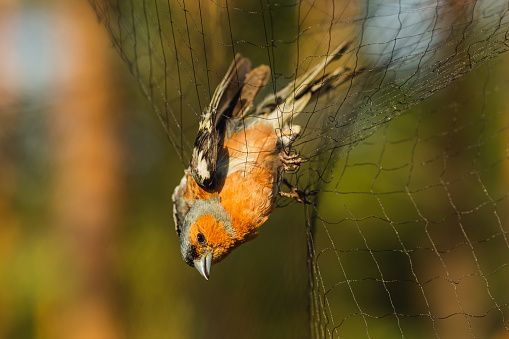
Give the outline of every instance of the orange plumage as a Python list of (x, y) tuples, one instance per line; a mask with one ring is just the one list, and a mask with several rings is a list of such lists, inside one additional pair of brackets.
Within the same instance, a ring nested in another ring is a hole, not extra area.
[(208, 242), (221, 250), (214, 257), (214, 263), (218, 262), (225, 258), (232, 248), (256, 237), (256, 231), (260, 225), (264, 223), (275, 208), (275, 201), (279, 188), (278, 172), (281, 172), (282, 163), (277, 152), (277, 136), (269, 126), (260, 124), (241, 131), (224, 140), (224, 147), (228, 153), (228, 161), (233, 164), (234, 172), (228, 175), (216, 191), (208, 191), (200, 187), (190, 174), (186, 174), (187, 186), (185, 198), (191, 200), (199, 199), (206, 200), (218, 195), (222, 205), (230, 217), (232, 225), (236, 233), (236, 238), (232, 239), (217, 221), (210, 215), (202, 216), (196, 220), (197, 227), (192, 229), (191, 234), (192, 244), (197, 246), (196, 235), (200, 232), (207, 235)]

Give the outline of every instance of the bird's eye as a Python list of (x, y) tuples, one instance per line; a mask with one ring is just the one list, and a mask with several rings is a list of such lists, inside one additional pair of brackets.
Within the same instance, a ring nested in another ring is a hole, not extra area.
[(202, 233), (198, 233), (196, 238), (198, 242), (199, 243), (203, 243), (205, 241), (205, 237)]

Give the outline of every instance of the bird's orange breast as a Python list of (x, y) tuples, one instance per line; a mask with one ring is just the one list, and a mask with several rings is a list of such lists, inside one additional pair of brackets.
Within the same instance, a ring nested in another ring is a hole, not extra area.
[(220, 193), (221, 202), (229, 214), (238, 235), (243, 237), (255, 231), (260, 225), (264, 223), (275, 208), (275, 198), (279, 189), (279, 180), (281, 163), (279, 157), (279, 150), (277, 146), (277, 137), (272, 127), (262, 124), (258, 124), (239, 132), (226, 139), (224, 144), (227, 148), (230, 156), (229, 163), (235, 167), (233, 171), (230, 169), (223, 188)]
[(224, 145), (228, 152), (228, 174), (223, 184), (214, 192), (208, 192), (199, 187), (191, 176), (187, 175), (188, 186), (186, 192), (186, 198), (207, 199), (219, 194), (223, 206), (229, 215), (239, 241), (248, 240), (260, 225), (264, 223), (275, 208), (275, 201), (279, 188), (281, 172), (281, 162), (279, 156), (280, 151), (277, 146), (277, 137), (272, 127), (262, 124), (257, 124), (225, 138)]

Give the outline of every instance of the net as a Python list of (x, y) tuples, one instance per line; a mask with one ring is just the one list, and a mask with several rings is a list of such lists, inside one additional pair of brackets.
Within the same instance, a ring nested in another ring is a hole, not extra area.
[[(266, 64), (272, 69), (269, 82), (259, 98), (276, 92), (327, 57), (341, 42), (353, 40), (341, 62), (352, 76), (324, 98), (310, 103), (293, 121), (304, 128), (294, 148), (309, 161), (287, 179), (296, 187), (320, 192), (312, 198), (315, 205), (298, 206), (305, 214), (307, 289), (308, 320), (308, 335), (319, 338), (407, 337), (412, 338), (491, 337), (508, 335), (509, 242), (508, 237), (508, 118), (503, 96), (508, 89), (503, 56), (490, 62), (508, 49), (508, 5), (502, 1), (280, 1), (140, 1), (90, 0), (111, 38), (159, 118), (184, 170), (188, 165), (200, 115), (237, 52), (251, 59), (253, 65)], [(277, 203), (282, 207), (295, 203), (282, 197)]]

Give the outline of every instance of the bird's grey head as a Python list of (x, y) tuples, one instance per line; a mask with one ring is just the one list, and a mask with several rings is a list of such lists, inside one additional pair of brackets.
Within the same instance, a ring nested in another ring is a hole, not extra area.
[(221, 222), (221, 226), (231, 237), (235, 238), (236, 234), (227, 212), (221, 204), (219, 196), (214, 197), (206, 200), (196, 200), (184, 219), (180, 236), (180, 248), (182, 257), (189, 266), (195, 267), (207, 280), (210, 274), (210, 268), (215, 258), (213, 258), (214, 252), (214, 248), (208, 240), (207, 228), (199, 224), (199, 219), (204, 216), (212, 216), (214, 221)]

